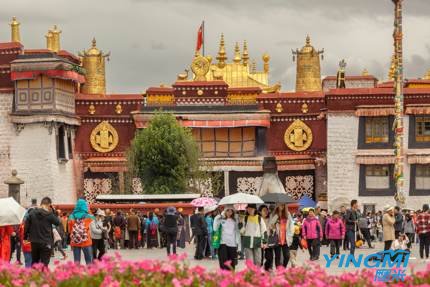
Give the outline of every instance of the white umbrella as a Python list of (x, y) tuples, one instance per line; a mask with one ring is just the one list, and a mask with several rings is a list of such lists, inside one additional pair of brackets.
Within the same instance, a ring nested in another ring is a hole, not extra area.
[(211, 206), (205, 206), (204, 208), (204, 212), (207, 213), (214, 211), (217, 209), (218, 205), (215, 205)]
[(218, 205), (237, 204), (264, 204), (264, 201), (259, 198), (258, 196), (242, 193), (235, 193), (237, 194), (230, 195), (223, 198), (221, 200), (218, 204)]
[(6, 198), (1, 198), (0, 201), (0, 226), (13, 225), (17, 225), (21, 223), (23, 219), (26, 212), (26, 210), (20, 205), (16, 202), (14, 198), (10, 197)]

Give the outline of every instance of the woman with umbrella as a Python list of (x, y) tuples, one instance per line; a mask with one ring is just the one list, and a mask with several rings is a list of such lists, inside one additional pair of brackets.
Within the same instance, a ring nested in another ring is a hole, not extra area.
[(237, 265), (238, 249), (240, 249), (241, 243), (241, 238), (239, 230), (239, 223), (237, 218), (236, 218), (234, 209), (232, 205), (226, 205), (223, 212), (215, 217), (214, 224), (214, 232), (216, 232), (220, 229), (221, 236), (220, 237), (220, 244), (218, 250), (218, 256), (220, 268), (226, 270), (234, 270), (236, 265)]

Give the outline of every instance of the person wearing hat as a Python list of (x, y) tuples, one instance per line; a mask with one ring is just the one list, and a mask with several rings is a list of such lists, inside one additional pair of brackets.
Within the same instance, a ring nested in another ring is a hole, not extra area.
[(105, 240), (107, 235), (107, 230), (103, 225), (104, 220), (105, 216), (105, 212), (103, 210), (99, 209), (98, 209), (96, 213), (96, 219), (90, 224), (90, 228), (92, 241), (92, 246), (93, 258), (96, 259), (100, 260), (102, 257), (106, 252)]
[(245, 256), (246, 260), (251, 260), (255, 266), (261, 266), (261, 248), (266, 248), (267, 234), (267, 230), (266, 225), (264, 221), (261, 216), (257, 214), (257, 209), (256, 204), (248, 204), (247, 209), (247, 213), (244, 219), (244, 223), (240, 225), (241, 229), (240, 231), (242, 235), (243, 244)]
[[(218, 257), (220, 268), (224, 270), (234, 270), (237, 264), (238, 256), (238, 251), (241, 246), (241, 238), (239, 230), (239, 222), (238, 218), (236, 218), (234, 209), (232, 205), (226, 205), (223, 212), (215, 217), (214, 222), (214, 231), (218, 231), (219, 228), (221, 228), (221, 235), (220, 244), (218, 250)], [(226, 264), (227, 262), (231, 262), (230, 265)]]
[(391, 248), (392, 243), (395, 239), (395, 230), (394, 226), (395, 222), (394, 212), (394, 208), (393, 206), (389, 206), (385, 208), (385, 213), (383, 216), (382, 222), (383, 228), (384, 252), (386, 250), (390, 250)]

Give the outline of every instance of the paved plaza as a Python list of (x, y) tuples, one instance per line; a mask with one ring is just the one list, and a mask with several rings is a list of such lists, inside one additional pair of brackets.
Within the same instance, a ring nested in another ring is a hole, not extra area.
[[(118, 252), (124, 260), (139, 260), (148, 259), (167, 260), (166, 249), (150, 249), (152, 250), (146, 249), (132, 250), (109, 250), (107, 254), (112, 256), (116, 252)], [(194, 252), (194, 246), (189, 245), (184, 249), (178, 249), (180, 254), (184, 252), (188, 254), (188, 261), (191, 266), (200, 265), (210, 270), (217, 270), (219, 267), (218, 260), (212, 260), (206, 259), (198, 261), (193, 258)], [(430, 264), (430, 260), (426, 261), (419, 259), (418, 249), (418, 245), (414, 245), (413, 247), (408, 266), (408, 274), (412, 268), (415, 270), (424, 270), (426, 265)], [(351, 266), (347, 268), (338, 268), (337, 264), (340, 261), (334, 261), (331, 268), (325, 270), (330, 274), (339, 274), (347, 271), (352, 272), (359, 270), (356, 268)], [(356, 250), (356, 255), (363, 254), (365, 256), (369, 254), (374, 253), (377, 251), (383, 250), (383, 243), (378, 242), (375, 249), (371, 249), (364, 247)], [(298, 266), (309, 265), (309, 255), (306, 249), (304, 252), (298, 250)], [(311, 263), (314, 264), (318, 264), (325, 268), (326, 260), (323, 258), (323, 254), (329, 254), (329, 248), (324, 245), (321, 249), (321, 255), (319, 260)], [(56, 252), (55, 260), (51, 260), (51, 266), (57, 260), (64, 261), (60, 259), (60, 253)], [(69, 248), (66, 252), (68, 256), (67, 261), (74, 260)], [(242, 270), (244, 267), (244, 260), (239, 260), (238, 270)], [(341, 251), (342, 254), (347, 252)]]

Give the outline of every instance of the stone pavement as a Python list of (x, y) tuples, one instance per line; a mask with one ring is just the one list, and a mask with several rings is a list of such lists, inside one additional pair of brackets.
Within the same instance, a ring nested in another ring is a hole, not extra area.
[[(152, 250), (146, 249), (130, 250), (108, 250), (108, 255), (114, 255), (115, 252), (119, 252), (122, 258), (126, 260), (135, 260), (152, 259), (163, 260), (167, 259), (166, 250), (164, 249), (150, 249)], [(217, 270), (219, 267), (217, 260), (206, 259), (198, 261), (193, 258), (194, 252), (194, 245), (187, 245), (186, 249), (178, 249), (178, 254), (187, 253), (188, 255), (188, 261), (191, 266), (200, 265), (210, 270)], [(419, 260), (418, 245), (414, 243), (408, 266), (408, 274), (413, 267), (416, 270), (423, 270), (427, 264), (430, 264), (430, 261)], [(346, 271), (351, 272), (357, 271), (358, 269), (352, 266), (345, 268), (340, 268), (337, 266), (339, 261), (334, 261), (331, 267), (326, 269), (329, 274), (339, 274)], [(364, 247), (356, 250), (355, 255), (363, 254), (365, 256), (372, 253), (383, 250), (383, 243), (378, 242), (375, 249), (371, 249)], [(302, 266), (309, 264), (309, 255), (306, 249), (304, 252), (298, 249), (298, 265)], [(323, 254), (329, 254), (329, 248), (325, 246), (321, 248), (321, 255), (319, 260), (312, 262), (325, 268), (326, 261), (323, 257)], [(244, 261), (240, 259), (237, 271), (244, 268)], [(58, 260), (62, 257), (57, 251), (56, 253), (55, 259), (50, 261), (52, 265), (54, 260)], [(67, 251), (68, 256), (67, 260), (74, 260), (69, 248)], [(345, 251), (341, 250), (341, 254), (350, 254)], [(82, 264), (84, 261), (82, 257)]]

